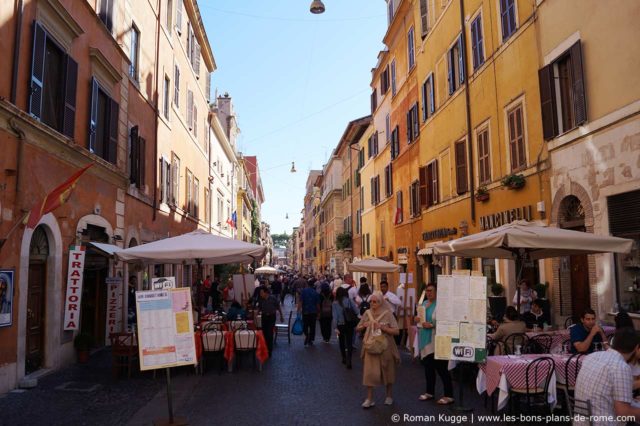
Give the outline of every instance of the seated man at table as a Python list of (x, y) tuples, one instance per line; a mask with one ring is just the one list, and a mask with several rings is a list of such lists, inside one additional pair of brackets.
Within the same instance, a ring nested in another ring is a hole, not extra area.
[[(584, 401), (589, 400), (591, 404), (591, 416), (635, 416), (635, 421), (640, 420), (640, 408), (633, 407), (631, 369), (627, 362), (640, 351), (640, 338), (634, 330), (626, 328), (616, 332), (612, 348), (606, 351), (597, 352), (584, 358), (575, 384), (575, 398)], [(627, 421), (617, 422), (606, 422), (607, 425), (625, 425)], [(589, 424), (588, 419), (584, 422), (578, 422), (574, 421), (574, 425)]]
[(571, 353), (590, 353), (594, 351), (596, 343), (601, 343), (604, 349), (608, 348), (608, 343), (604, 332), (600, 326), (596, 324), (596, 319), (595, 312), (590, 308), (586, 308), (581, 317), (581, 323), (572, 325), (569, 329), (570, 333), (571, 349)]
[(544, 305), (542, 301), (537, 299), (532, 302), (530, 311), (523, 314), (522, 319), (526, 324), (526, 329), (533, 329), (536, 325), (542, 330), (545, 324), (549, 324), (550, 322), (548, 315), (544, 311)]
[(231, 305), (231, 306), (227, 312), (227, 320), (231, 321), (242, 320), (246, 320), (246, 311), (241, 307), (240, 303), (234, 300)]
[[(526, 324), (520, 319), (516, 309), (512, 306), (508, 306), (505, 311), (504, 322), (499, 325), (495, 333), (491, 333), (486, 335), (496, 342), (504, 342), (504, 339), (510, 335), (516, 333), (524, 333), (526, 330)], [(500, 346), (497, 346), (495, 354), (500, 355)], [(508, 352), (514, 352), (512, 347), (507, 348)]]

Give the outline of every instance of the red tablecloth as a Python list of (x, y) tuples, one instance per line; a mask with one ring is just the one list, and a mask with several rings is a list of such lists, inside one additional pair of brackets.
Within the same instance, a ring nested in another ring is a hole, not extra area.
[[(486, 363), (479, 365), (486, 377), (486, 388), (487, 394), (491, 395), (498, 387), (500, 382), (501, 376), (505, 375), (508, 384), (510, 388), (526, 388), (526, 374), (527, 366), (535, 359), (541, 357), (541, 355), (526, 355), (518, 356), (507, 355), (503, 356), (489, 356)], [(542, 381), (545, 378), (546, 372), (538, 370), (538, 376)], [(529, 379), (533, 378), (531, 372)], [(530, 383), (530, 387), (535, 384)]]
[[(256, 330), (256, 356), (260, 363), (264, 364), (269, 357), (268, 350), (265, 337), (261, 330)], [(225, 332), (225, 351), (224, 355), (226, 360), (229, 362), (234, 358), (235, 354), (235, 347), (234, 334), (231, 332)]]
[(202, 338), (202, 334), (200, 330), (196, 330), (194, 333), (195, 348), (196, 354), (196, 359), (198, 363), (200, 362), (202, 355), (203, 349)]
[[(580, 357), (578, 362), (577, 357), (570, 358), (573, 356), (570, 354), (554, 354), (550, 356), (554, 359), (555, 365), (555, 369), (557, 382), (563, 384), (567, 384), (571, 387), (575, 387), (576, 378), (576, 363), (579, 362), (578, 368), (577, 371), (578, 371), (584, 359), (584, 355)], [(569, 362), (569, 373), (568, 382), (566, 381), (565, 374), (566, 370), (567, 362)]]

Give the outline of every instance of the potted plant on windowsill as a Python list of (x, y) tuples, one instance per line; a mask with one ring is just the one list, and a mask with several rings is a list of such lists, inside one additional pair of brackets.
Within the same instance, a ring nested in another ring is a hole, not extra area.
[(521, 174), (511, 174), (504, 177), (501, 181), (502, 185), (510, 189), (516, 190), (524, 187), (526, 182), (525, 177)]
[(488, 200), (489, 200), (490, 196), (489, 192), (486, 186), (480, 186), (476, 191), (475, 197), (477, 201), (484, 202)]
[(93, 344), (93, 336), (89, 334), (82, 332), (75, 336), (74, 341), (74, 346), (77, 352), (78, 358), (78, 362), (82, 364), (88, 363), (89, 357), (89, 351)]

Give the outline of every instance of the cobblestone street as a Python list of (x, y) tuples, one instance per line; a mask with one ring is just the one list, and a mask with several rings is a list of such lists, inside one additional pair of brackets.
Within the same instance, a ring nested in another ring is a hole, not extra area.
[[(421, 402), (417, 398), (424, 390), (423, 367), (416, 361), (412, 361), (406, 351), (402, 352), (402, 362), (397, 371), (397, 381), (394, 387), (394, 406), (383, 406), (384, 394), (382, 387), (375, 390), (376, 406), (365, 411), (360, 406), (366, 394), (362, 384), (362, 365), (359, 356), (354, 356), (354, 370), (346, 370), (340, 361), (337, 339), (333, 336), (330, 344), (323, 343), (317, 326), (316, 344), (304, 348), (302, 336), (292, 336), (291, 345), (281, 336), (275, 346), (273, 358), (266, 363), (262, 371), (256, 370), (248, 357), (243, 357), (240, 368), (231, 373), (224, 371), (220, 374), (211, 361), (203, 375), (196, 375), (193, 368), (172, 369), (172, 381), (175, 416), (187, 418), (192, 425), (329, 425), (375, 425), (392, 424), (392, 414), (406, 415), (458, 415), (449, 408), (437, 406), (434, 402)], [(136, 373), (132, 379), (112, 379), (109, 348), (92, 355), (90, 364), (73, 366), (42, 378), (36, 389), (10, 392), (0, 398), (1, 425), (148, 425), (154, 420), (167, 417), (165, 371), (159, 370), (154, 378), (152, 372)], [(475, 415), (489, 412), (483, 406), (483, 400), (470, 385), (465, 388), (465, 404), (474, 408)], [(442, 393), (438, 385), (437, 396)], [(291, 307), (287, 304), (285, 314)]]

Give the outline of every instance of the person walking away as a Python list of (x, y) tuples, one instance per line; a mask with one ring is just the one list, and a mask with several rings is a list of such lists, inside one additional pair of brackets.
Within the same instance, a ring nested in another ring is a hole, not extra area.
[(324, 283), (321, 289), (320, 300), (320, 306), (319, 319), (321, 332), (323, 339), (324, 343), (329, 343), (331, 336), (332, 314), (332, 305), (333, 299), (329, 285), (330, 284)]
[(304, 345), (308, 346), (312, 345), (315, 338), (316, 321), (319, 310), (320, 296), (315, 290), (314, 281), (309, 281), (306, 288), (303, 289), (300, 295), (300, 300), (298, 304), (297, 311), (303, 314), (303, 326), (305, 337)]
[(276, 312), (278, 312), (280, 317), (281, 322), (284, 322), (283, 315), (280, 305), (279, 299), (272, 295), (266, 287), (262, 287), (260, 290), (260, 295), (258, 303), (258, 308), (261, 314), (262, 329), (267, 345), (269, 356), (271, 358), (273, 347), (273, 339), (274, 335), (273, 333), (276, 321)]
[[(392, 389), (396, 374), (395, 373), (396, 366), (400, 361), (399, 353), (393, 337), (399, 333), (398, 325), (389, 305), (384, 299), (381, 292), (377, 291), (371, 295), (371, 307), (362, 318), (356, 328), (357, 332), (366, 330), (361, 353), (364, 362), (363, 375), (363, 384), (367, 389), (367, 397), (361, 407), (368, 408), (375, 406), (373, 395), (374, 387), (384, 385), (386, 392), (385, 405), (393, 405)], [(387, 343), (378, 347), (383, 349), (381, 353), (370, 348), (370, 343), (378, 339), (383, 335)]]
[(307, 287), (308, 283), (308, 281), (302, 276), (297, 276), (294, 282), (293, 283), (293, 304), (298, 304), (299, 302), (300, 293)]
[[(591, 414), (594, 418), (608, 418), (613, 420), (598, 422), (597, 424), (617, 425), (624, 426), (628, 420), (631, 424), (640, 421), (640, 409), (634, 401), (632, 391), (632, 372), (628, 362), (640, 354), (640, 337), (632, 328), (624, 328), (616, 331), (612, 346), (609, 350), (596, 352), (584, 357), (575, 385), (575, 398), (584, 401), (590, 400)], [(584, 417), (583, 419), (574, 420), (573, 425), (580, 426), (590, 424), (589, 418)], [(615, 416), (629, 416), (623, 421), (618, 421)]]
[(426, 297), (421, 306), (425, 309), (424, 319), (420, 316), (415, 317), (418, 329), (418, 349), (422, 364), (424, 368), (426, 385), (426, 393), (420, 395), (418, 400), (423, 401), (434, 399), (435, 390), (436, 372), (437, 372), (443, 384), (444, 392), (444, 396), (436, 402), (441, 405), (447, 405), (454, 402), (452, 380), (448, 370), (448, 360), (436, 360), (434, 356), (435, 351), (435, 347), (437, 288), (434, 283), (429, 283), (425, 289)]
[(370, 307), (370, 303), (371, 291), (367, 283), (362, 283), (360, 287), (354, 301), (359, 311), (360, 318), (362, 318), (364, 314)]
[(345, 364), (347, 369), (352, 369), (352, 363), (353, 341), (354, 329), (358, 323), (357, 316), (357, 308), (349, 298), (347, 289), (340, 287), (336, 291), (336, 296), (332, 306), (332, 315), (335, 322), (339, 343), (340, 351), (342, 358), (342, 363)]

